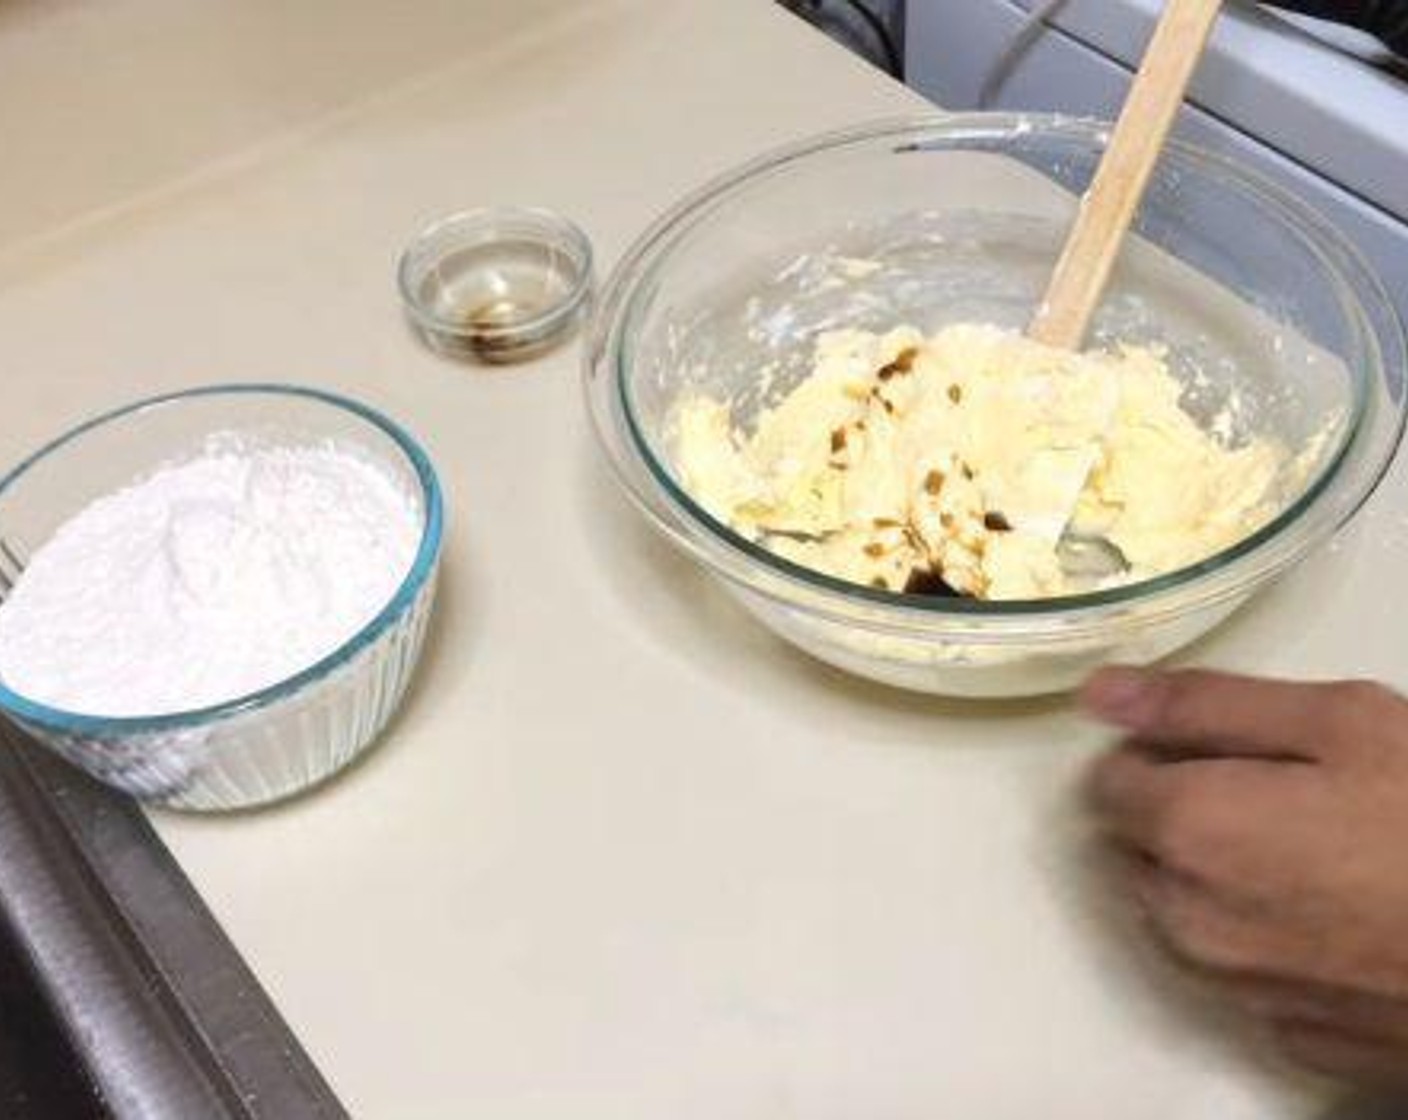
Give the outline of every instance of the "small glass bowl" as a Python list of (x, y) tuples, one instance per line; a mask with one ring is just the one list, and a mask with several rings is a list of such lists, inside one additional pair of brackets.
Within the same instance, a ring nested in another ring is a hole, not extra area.
[(498, 364), (522, 361), (541, 355), (566, 338), (588, 311), (592, 286), (592, 254), (590, 242), (578, 227), (552, 212), (533, 208), (507, 207), (460, 212), (436, 221), (420, 232), (403, 252), (398, 269), (398, 284), (409, 318), (434, 349), (447, 355)]
[(112, 492), (161, 465), (200, 449), (211, 432), (237, 432), (269, 446), (331, 441), (372, 458), (417, 502), (423, 532), (412, 564), (392, 599), (357, 633), (313, 665), (277, 684), (206, 708), (162, 715), (114, 718), (60, 710), (19, 695), (0, 682), (0, 713), (100, 781), (146, 801), (188, 810), (232, 810), (282, 799), (317, 783), (344, 767), (376, 739), (400, 704), (419, 657), (432, 606), (442, 538), (442, 498), (434, 469), (420, 446), (395, 423), (364, 405), (321, 391), (290, 386), (249, 384), (214, 386), (142, 401), (86, 422), (35, 453), (0, 480), (0, 600), (15, 583), (27, 560), (60, 526), (96, 498)]

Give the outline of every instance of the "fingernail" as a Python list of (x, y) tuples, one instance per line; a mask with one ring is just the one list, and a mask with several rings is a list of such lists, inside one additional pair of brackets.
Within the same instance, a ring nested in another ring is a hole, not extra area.
[(1141, 670), (1115, 667), (1100, 670), (1087, 682), (1081, 693), (1081, 705), (1089, 714), (1102, 721), (1130, 730), (1136, 730), (1144, 721), (1154, 700), (1154, 685), (1152, 675)]

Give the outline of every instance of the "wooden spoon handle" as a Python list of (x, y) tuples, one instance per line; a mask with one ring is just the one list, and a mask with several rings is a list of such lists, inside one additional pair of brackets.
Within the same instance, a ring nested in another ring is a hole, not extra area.
[(1056, 347), (1078, 350), (1106, 285), (1124, 237), (1163, 146), (1220, 7), (1220, 0), (1168, 0), (1146, 51), (1093, 180), (1082, 202), (1043, 300), (1029, 328), (1029, 337)]

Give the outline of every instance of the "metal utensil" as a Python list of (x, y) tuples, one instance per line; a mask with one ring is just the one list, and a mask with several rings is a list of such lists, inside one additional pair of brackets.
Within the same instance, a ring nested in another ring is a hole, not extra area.
[(1096, 580), (1121, 575), (1131, 568), (1129, 560), (1118, 546), (1104, 536), (1075, 532), (1068, 527), (1057, 542), (1056, 553), (1063, 572), (1072, 578)]

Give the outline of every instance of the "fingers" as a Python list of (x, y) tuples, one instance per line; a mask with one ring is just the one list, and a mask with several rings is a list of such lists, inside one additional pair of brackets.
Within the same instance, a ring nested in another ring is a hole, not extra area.
[(1140, 745), (1125, 745), (1102, 758), (1090, 773), (1090, 801), (1103, 828), (1115, 839), (1151, 855), (1162, 865), (1218, 883), (1238, 878), (1255, 883), (1280, 878), (1272, 852), (1265, 851), (1264, 823), (1300, 805), (1300, 772), (1241, 758), (1172, 763)]
[(1323, 1074), (1363, 1085), (1386, 1089), (1408, 1089), (1408, 1057), (1401, 1043), (1374, 1037), (1367, 1037), (1316, 1022), (1289, 1019), (1271, 1022), (1273, 1037), (1279, 1050), (1294, 1063)]
[(1405, 1048), (1408, 1044), (1408, 1005), (1392, 997), (1309, 980), (1250, 973), (1227, 973), (1217, 977), (1219, 986), (1243, 1011), (1265, 1022), (1287, 1022), (1318, 1026), (1327, 1031)]
[(1128, 862), (1126, 872), (1132, 893), (1164, 948), (1176, 959), (1200, 971), (1221, 974), (1239, 974), (1264, 968), (1267, 962), (1293, 959), (1289, 947), (1281, 944), (1277, 930), (1263, 925), (1251, 909), (1228, 902), (1209, 884), (1146, 857)]
[(1266, 680), (1199, 670), (1160, 672), (1113, 668), (1097, 672), (1082, 691), (1082, 704), (1090, 714), (1143, 739), (1169, 745), (1196, 745), (1201, 753), (1292, 761), (1315, 761), (1328, 743), (1345, 734), (1347, 724), (1357, 712), (1365, 717), (1397, 699), (1377, 686), (1351, 683), (1313, 684)]
[(1377, 1084), (1408, 1087), (1408, 1007), (1397, 1000), (1311, 980), (1279, 978), (1283, 976), (1303, 976), (1315, 946), (1289, 942), (1287, 933), (1254, 912), (1231, 905), (1212, 888), (1194, 877), (1163, 867), (1149, 857), (1135, 856), (1124, 862), (1131, 887), (1158, 939), (1175, 958), (1213, 982), (1242, 1010), (1271, 1028), (1276, 1045), (1291, 1061), (1326, 1074)]
[(1090, 680), (1081, 698), (1088, 711), (1132, 736), (1093, 768), (1089, 792), (1101, 822), (1126, 859), (1129, 887), (1158, 937), (1174, 956), (1223, 987), (1234, 1002), (1273, 1029), (1283, 1050), (1295, 1061), (1328, 1074), (1399, 1086), (1408, 1080), (1408, 1006), (1394, 972), (1408, 901), (1396, 857), (1408, 832), (1402, 812), (1408, 792), (1408, 702), (1382, 687), (1358, 683), (1294, 684), (1211, 673), (1106, 670)]

